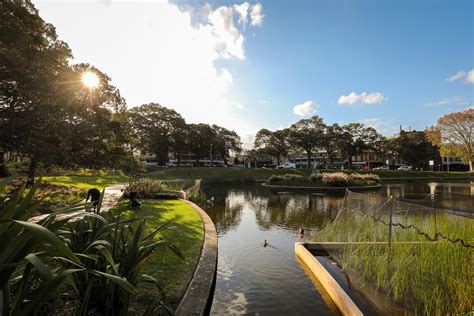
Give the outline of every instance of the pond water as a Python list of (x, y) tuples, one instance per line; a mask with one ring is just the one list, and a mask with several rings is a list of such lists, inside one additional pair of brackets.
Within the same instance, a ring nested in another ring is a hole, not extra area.
[[(215, 201), (213, 206), (206, 209), (216, 226), (218, 237), (218, 267), (215, 293), (211, 313), (215, 315), (231, 314), (282, 315), (303, 315), (307, 314), (330, 315), (334, 314), (334, 307), (329, 307), (302, 265), (296, 259), (294, 253), (294, 243), (301, 240), (298, 233), (300, 227), (304, 227), (305, 233), (303, 240), (311, 240), (313, 235), (335, 217), (342, 202), (342, 197), (323, 195), (283, 193), (273, 193), (259, 184), (240, 186), (220, 186), (203, 189), (208, 197), (214, 196)], [(474, 195), (474, 182), (426, 182), (392, 183), (384, 185), (380, 190), (370, 193), (385, 196), (420, 198), (439, 191), (442, 199), (435, 202), (450, 204), (454, 199), (462, 200), (463, 207), (468, 208)], [(263, 247), (266, 239), (267, 245)]]

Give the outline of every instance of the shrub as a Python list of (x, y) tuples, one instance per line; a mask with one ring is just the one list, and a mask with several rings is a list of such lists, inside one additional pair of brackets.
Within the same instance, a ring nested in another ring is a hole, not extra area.
[(341, 187), (347, 186), (348, 182), (348, 176), (345, 174), (341, 172), (338, 172), (334, 173), (323, 173), (322, 178), (322, 182), (326, 185), (328, 186)]
[(316, 182), (318, 183), (322, 181), (323, 175), (324, 174), (318, 173), (315, 173), (311, 174), (309, 178), (312, 182)]
[(348, 176), (348, 183), (351, 185), (373, 185), (380, 182), (380, 178), (378, 175), (372, 174), (367, 174), (353, 173)]
[(305, 182), (306, 180), (306, 178), (300, 175), (290, 174), (285, 174), (284, 176), (284, 180), (290, 181), (293, 182)]
[(274, 175), (273, 175), (266, 181), (269, 183), (275, 183), (285, 180), (284, 176)]
[(138, 192), (140, 198), (154, 198), (164, 192), (167, 186), (161, 181), (153, 179), (145, 178), (130, 182), (127, 186), (126, 189), (127, 192), (131, 192), (135, 191)]

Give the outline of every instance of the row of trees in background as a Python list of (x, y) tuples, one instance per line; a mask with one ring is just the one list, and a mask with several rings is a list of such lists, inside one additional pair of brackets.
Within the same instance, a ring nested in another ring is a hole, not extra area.
[(368, 151), (383, 150), (384, 142), (384, 138), (374, 128), (365, 126), (363, 124), (353, 123), (341, 126), (337, 124), (327, 125), (324, 123), (323, 119), (318, 116), (314, 116), (308, 119), (302, 119), (293, 124), (288, 128), (275, 131), (274, 132), (267, 129), (262, 129), (256, 134), (254, 146), (257, 151), (276, 157), (279, 164), (281, 158), (289, 154), (301, 154), (304, 152), (307, 156), (308, 169), (311, 164), (311, 159), (316, 149), (322, 149), (327, 152), (329, 163), (332, 166), (334, 159), (341, 157), (347, 158), (350, 166), (353, 155)]
[(160, 104), (152, 103), (133, 108), (129, 112), (129, 120), (135, 140), (134, 145), (141, 151), (147, 153), (153, 153), (156, 157), (157, 163), (162, 165), (169, 161), (169, 153), (173, 153), (179, 165), (187, 154), (188, 159), (191, 153), (197, 164), (202, 159), (213, 155), (219, 157), (225, 161), (229, 158), (231, 152), (236, 153), (241, 152), (241, 141), (239, 135), (235, 132), (216, 125), (202, 124), (187, 124), (182, 116), (175, 111), (159, 105)]
[[(95, 168), (122, 168), (129, 171), (138, 165), (134, 155), (136, 149), (156, 154), (159, 163), (166, 163), (169, 151), (174, 152), (179, 161), (185, 153), (192, 152), (197, 160), (211, 151), (225, 159), (229, 156), (229, 151), (240, 151), (240, 138), (236, 133), (215, 125), (189, 124), (175, 111), (152, 103), (128, 110), (119, 90), (110, 83), (110, 78), (98, 69), (88, 64), (70, 64), (72, 53), (66, 42), (59, 41), (54, 27), (42, 20), (33, 4), (27, 1), (7, 1), (3, 3), (0, 12), (0, 89), (0, 176), (9, 175), (5, 165), (6, 157), (29, 161), (28, 176), (33, 183), (38, 166), (82, 167)], [(97, 77), (97, 87), (85, 86), (81, 79), (85, 72)]]
[(470, 170), (473, 171), (474, 149), (474, 109), (467, 109), (463, 111), (447, 114), (440, 118), (437, 125), (423, 132), (402, 132), (396, 137), (387, 138), (378, 133), (374, 128), (357, 123), (352, 123), (341, 126), (337, 124), (326, 125), (321, 117), (315, 116), (308, 119), (301, 119), (287, 128), (274, 131), (262, 128), (256, 135), (254, 143), (254, 149), (256, 153), (262, 153), (275, 157), (280, 165), (282, 158), (289, 154), (300, 156), (305, 152), (309, 168), (316, 149), (321, 149), (326, 152), (329, 165), (332, 166), (335, 159), (345, 159), (350, 167), (353, 156), (367, 153), (376, 154), (385, 159), (400, 158), (409, 165), (420, 167), (425, 167), (429, 160), (438, 160), (440, 155), (445, 156), (458, 157), (469, 164)]

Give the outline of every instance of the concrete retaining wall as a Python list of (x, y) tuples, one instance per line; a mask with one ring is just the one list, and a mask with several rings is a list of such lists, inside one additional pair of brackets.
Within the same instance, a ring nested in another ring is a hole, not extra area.
[(191, 205), (200, 216), (204, 227), (204, 238), (200, 256), (192, 278), (184, 295), (176, 311), (176, 315), (208, 315), (211, 307), (214, 292), (217, 266), (218, 245), (216, 229), (213, 222), (206, 212), (198, 206), (190, 201), (185, 201)]
[(326, 292), (342, 314), (346, 315), (363, 316), (362, 312), (337, 282), (315, 257), (306, 248), (303, 243), (295, 243), (295, 253), (308, 268), (321, 284)]

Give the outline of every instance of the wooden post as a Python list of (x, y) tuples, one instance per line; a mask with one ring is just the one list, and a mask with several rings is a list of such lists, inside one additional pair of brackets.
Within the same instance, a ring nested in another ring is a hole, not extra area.
[(392, 230), (392, 221), (393, 215), (394, 203), (393, 196), (390, 196), (390, 197), (392, 204), (390, 208), (389, 217), (389, 237), (388, 244), (389, 248), (391, 248)]

